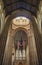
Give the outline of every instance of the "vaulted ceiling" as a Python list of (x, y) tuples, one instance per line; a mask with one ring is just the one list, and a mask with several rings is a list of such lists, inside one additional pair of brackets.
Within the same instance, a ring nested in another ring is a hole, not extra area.
[(4, 8), (7, 16), (8, 15), (12, 13), (12, 12), (18, 9), (22, 10), (23, 9), (24, 9), (30, 12), (34, 15), (36, 16), (36, 14), (38, 10), (40, 0), (3, 0), (4, 6)]

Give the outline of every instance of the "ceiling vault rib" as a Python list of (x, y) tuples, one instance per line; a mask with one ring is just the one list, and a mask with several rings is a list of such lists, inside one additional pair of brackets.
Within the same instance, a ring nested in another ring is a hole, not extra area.
[(10, 0), (12, 1), (8, 0), (3, 0), (4, 6), (4, 7), (6, 14), (7, 15), (11, 14), (14, 10), (21, 9), (19, 10), (24, 9), (31, 12), (33, 15), (37, 15), (36, 14), (39, 9), (39, 6), (40, 0)]
[[(24, 10), (28, 11), (32, 14), (36, 16), (37, 15), (30, 10), (28, 10), (22, 7), (18, 8), (14, 10), (14, 9), (6, 13), (10, 15), (11, 13), (17, 10), (22, 10), (20, 11)], [(7, 16), (7, 15), (6, 14), (6, 16)]]
[[(7, 4), (3, 7), (6, 8), (8, 6), (10, 6), (14, 4), (21, 3), (18, 1), (8, 4), (6, 3)], [(26, 4), (37, 8), (37, 5), (32, 4), (25, 1), (21, 2), (24, 3)]]

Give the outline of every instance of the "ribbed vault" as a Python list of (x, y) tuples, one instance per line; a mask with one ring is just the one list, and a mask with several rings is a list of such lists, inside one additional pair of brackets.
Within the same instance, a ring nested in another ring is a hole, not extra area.
[(38, 10), (40, 0), (3, 0), (4, 6), (5, 12), (6, 10), (6, 15), (12, 14), (11, 13), (15, 10), (20, 9), (20, 10), (24, 9), (31, 12), (32, 14), (36, 16), (36, 14)]

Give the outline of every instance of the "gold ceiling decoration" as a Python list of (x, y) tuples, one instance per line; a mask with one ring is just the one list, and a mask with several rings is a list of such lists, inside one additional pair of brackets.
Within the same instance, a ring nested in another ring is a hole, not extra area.
[(20, 16), (22, 17), (17, 17), (12, 20), (12, 23), (15, 25), (20, 25), (18, 26), (23, 25), (21, 26), (25, 25), (25, 26), (29, 24), (30, 22), (30, 20), (28, 18), (24, 17)]

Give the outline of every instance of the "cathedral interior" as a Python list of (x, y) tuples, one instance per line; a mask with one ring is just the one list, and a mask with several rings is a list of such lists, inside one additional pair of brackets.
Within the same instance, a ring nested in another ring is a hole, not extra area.
[(0, 65), (42, 65), (42, 0), (0, 0)]

